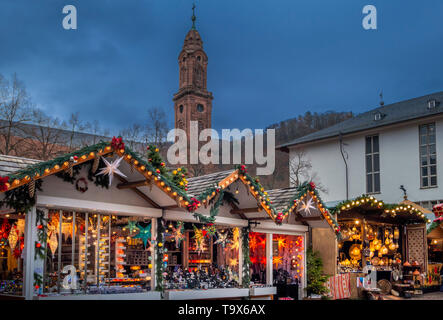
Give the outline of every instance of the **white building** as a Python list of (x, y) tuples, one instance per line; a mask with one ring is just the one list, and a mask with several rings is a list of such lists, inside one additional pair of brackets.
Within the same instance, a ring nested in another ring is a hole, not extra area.
[(296, 162), (300, 152), (304, 152), (305, 160), (310, 161), (312, 172), (328, 190), (320, 195), (324, 200), (332, 203), (357, 197), (363, 194), (374, 194), (375, 197), (388, 203), (397, 203), (403, 200), (404, 194), (401, 185), (406, 191), (408, 199), (428, 208), (437, 203), (443, 202), (443, 170), (440, 162), (443, 158), (443, 92), (433, 94), (379, 107), (333, 126), (300, 138), (277, 147), (290, 153), (290, 161)]

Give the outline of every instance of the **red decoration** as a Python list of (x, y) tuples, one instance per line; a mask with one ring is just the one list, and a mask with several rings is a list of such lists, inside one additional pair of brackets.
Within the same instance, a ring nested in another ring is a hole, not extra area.
[(7, 176), (5, 177), (0, 177), (0, 192), (3, 192), (8, 190), (8, 186), (6, 185), (9, 181), (9, 177)]
[(82, 177), (82, 178), (77, 179), (75, 186), (76, 190), (82, 193), (86, 192), (88, 189), (88, 184), (85, 178)]
[(125, 145), (123, 141), (122, 142), (122, 137), (120, 137), (116, 138), (115, 135), (112, 139), (111, 146), (116, 150), (124, 149), (125, 147)]
[(436, 218), (443, 216), (443, 202), (442, 204), (438, 204), (433, 207), (433, 211), (434, 213)]
[(38, 242), (36, 242), (36, 247), (39, 248), (41, 247), (41, 244)]
[(310, 182), (309, 184), (311, 189), (311, 191), (315, 190), (316, 186), (314, 182)]
[(277, 223), (282, 223), (284, 217), (282, 212), (279, 212), (277, 215), (276, 219)]
[(0, 239), (7, 239), (9, 235), (9, 230), (10, 232), (11, 226), (7, 218), (5, 218), (4, 217), (3, 222), (0, 228)]
[(161, 172), (160, 169), (156, 169), (156, 172), (159, 173)]
[(194, 196), (192, 199), (191, 197), (191, 203), (188, 204), (188, 211), (194, 212), (193, 211), (197, 210), (200, 203), (199, 199), (198, 201)]
[(246, 173), (247, 171), (246, 166), (245, 165), (241, 165), (240, 168), (240, 172), (242, 173)]
[(43, 225), (39, 224), (37, 227), (37, 229), (41, 230), (42, 228), (43, 230)]

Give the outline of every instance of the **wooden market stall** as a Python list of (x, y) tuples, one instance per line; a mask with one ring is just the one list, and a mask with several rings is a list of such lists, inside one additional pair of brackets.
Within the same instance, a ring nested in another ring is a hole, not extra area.
[(332, 211), (336, 212), (342, 238), (338, 240), (338, 258), (337, 273), (349, 276), (350, 298), (356, 298), (366, 292), (380, 292), (391, 293), (392, 288), (401, 295), (405, 291), (410, 293), (419, 288), (423, 285), (427, 267), (426, 232), (426, 215), (416, 207), (410, 204), (404, 204), (388, 205), (372, 196), (363, 196), (356, 199), (340, 203)]
[(435, 290), (441, 290), (442, 285), (443, 263), (443, 204), (438, 204), (433, 207), (433, 211), (435, 215), (435, 219), (433, 221), (429, 226), (427, 230), (428, 258), (428, 267), (426, 281), (430, 289)]

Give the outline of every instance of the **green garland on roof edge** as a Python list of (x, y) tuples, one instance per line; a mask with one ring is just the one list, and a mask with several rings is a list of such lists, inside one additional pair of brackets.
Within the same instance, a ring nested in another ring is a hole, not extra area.
[[(335, 214), (340, 214), (342, 209), (341, 209), (344, 205), (345, 207), (349, 204), (351, 204), (354, 202), (361, 201), (362, 199), (366, 199), (369, 197), (371, 197), (375, 199), (376, 198), (370, 195), (364, 194), (356, 198), (350, 200), (346, 200), (341, 202), (331, 209), (331, 211)], [(404, 207), (407, 205), (397, 204), (388, 204), (378, 199), (378, 203), (382, 203), (382, 207), (377, 207), (381, 210), (391, 210), (396, 209), (400, 207)], [(368, 204), (372, 207), (375, 207), (374, 203), (370, 202), (371, 203), (366, 203), (364, 204)], [(426, 216), (425, 216), (421, 219), (423, 219), (425, 223), (427, 220)], [(418, 212), (420, 211), (416, 210), (414, 210)]]
[(289, 211), (289, 208), (293, 205), (295, 201), (297, 201), (309, 191), (314, 193), (314, 194), (317, 198), (317, 200), (322, 206), (324, 208), (331, 219), (334, 225), (334, 226), (338, 228), (338, 231), (334, 230), (336, 234), (337, 238), (341, 239), (340, 227), (338, 223), (334, 217), (331, 213), (327, 208), (325, 204), (321, 198), (317, 189), (316, 188), (315, 184), (312, 182), (305, 181), (305, 182), (299, 185), (296, 190), (296, 194), (291, 198), (289, 206), (282, 212), (285, 214)]

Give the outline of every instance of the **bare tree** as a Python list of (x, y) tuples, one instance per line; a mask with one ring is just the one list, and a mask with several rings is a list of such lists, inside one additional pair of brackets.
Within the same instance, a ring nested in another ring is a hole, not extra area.
[(161, 108), (157, 107), (153, 107), (148, 110), (148, 122), (146, 126), (146, 136), (145, 138), (147, 143), (152, 143), (159, 146), (166, 141), (168, 129), (165, 112)]
[(143, 127), (139, 124), (136, 123), (120, 131), (119, 135), (122, 137), (125, 142), (126, 145), (132, 150), (136, 151), (140, 153), (143, 153), (145, 149), (145, 143), (143, 143)]
[(33, 115), (33, 122), (35, 125), (28, 126), (26, 130), (27, 136), (26, 142), (27, 146), (27, 153), (36, 159), (47, 160), (53, 158), (62, 153), (66, 153), (68, 150), (67, 142), (63, 130), (61, 130), (61, 123), (59, 119), (48, 116), (40, 110), (34, 110)]
[(69, 130), (70, 131), (68, 145), (70, 151), (74, 150), (75, 149), (81, 145), (81, 143), (78, 143), (76, 137), (80, 131), (84, 130), (85, 128), (84, 124), (82, 122), (79, 117), (79, 112), (75, 112), (77, 113), (71, 113), (70, 119), (68, 120)]
[(304, 149), (296, 149), (293, 158), (289, 162), (290, 185), (297, 187), (306, 181), (312, 181), (316, 184), (316, 188), (322, 192), (327, 193), (327, 189), (320, 181), (316, 172), (312, 172), (312, 165), (310, 161), (307, 157), (306, 153)]
[(0, 153), (8, 155), (12, 154), (21, 156), (22, 150), (20, 150), (24, 140), (22, 132), (23, 128), (23, 124), (31, 120), (30, 112), (31, 108), (31, 104), (24, 85), (18, 78), (16, 74), (12, 74), (11, 81), (6, 80), (0, 73)]

